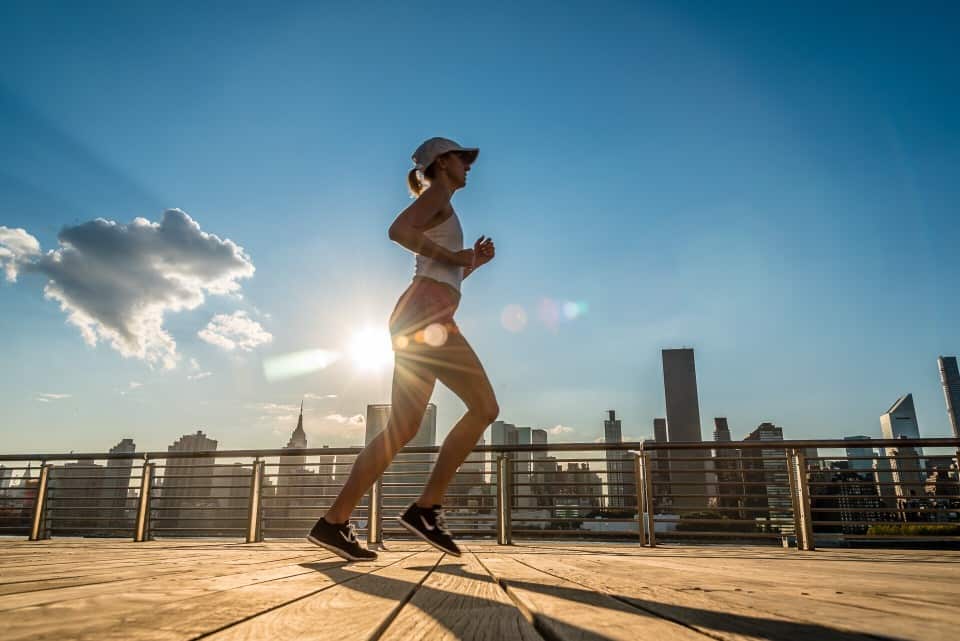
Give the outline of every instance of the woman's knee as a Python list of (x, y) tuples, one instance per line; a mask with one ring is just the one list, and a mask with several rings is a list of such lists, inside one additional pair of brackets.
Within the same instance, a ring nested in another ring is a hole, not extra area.
[(470, 411), (482, 419), (485, 424), (489, 424), (495, 421), (499, 415), (500, 408), (495, 398), (491, 397), (474, 404), (470, 407)]

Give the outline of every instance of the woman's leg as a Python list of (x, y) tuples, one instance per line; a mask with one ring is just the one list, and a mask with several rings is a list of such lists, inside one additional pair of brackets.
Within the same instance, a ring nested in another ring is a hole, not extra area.
[(450, 334), (443, 348), (443, 362), (432, 361), (430, 368), (438, 379), (465, 402), (467, 411), (444, 440), (427, 484), (417, 502), (420, 507), (428, 507), (441, 503), (444, 494), (456, 471), (477, 443), (485, 428), (497, 418), (499, 409), (494, 392), (480, 361), (470, 345), (460, 332)]
[(351, 513), (364, 494), (386, 469), (399, 449), (413, 437), (419, 428), (434, 388), (436, 377), (427, 367), (398, 355), (394, 369), (390, 415), (387, 426), (361, 451), (353, 465), (348, 479), (324, 517), (328, 523), (342, 523), (348, 520)]

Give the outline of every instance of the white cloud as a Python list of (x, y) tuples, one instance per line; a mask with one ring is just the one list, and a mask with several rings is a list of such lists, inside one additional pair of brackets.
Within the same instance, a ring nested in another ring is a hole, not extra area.
[(187, 380), (190, 381), (201, 380), (212, 376), (212, 372), (206, 371), (198, 372), (194, 374), (187, 375)]
[(285, 413), (288, 412), (299, 411), (299, 405), (293, 404), (280, 404), (269, 402), (265, 402), (263, 403), (256, 403), (247, 405), (248, 408), (272, 413), (281, 412)]
[(120, 395), (126, 395), (144, 386), (144, 384), (140, 382), (136, 381), (130, 381), (126, 389), (120, 391)]
[(320, 395), (309, 393), (304, 394), (304, 399), (315, 400), (333, 399), (337, 398), (337, 394), (332, 394)]
[(354, 425), (365, 426), (365, 418), (362, 414), (358, 414), (351, 416), (347, 416), (337, 413), (329, 414), (323, 417), (323, 420), (331, 421), (343, 425)]
[(21, 228), (10, 228), (0, 225), (0, 266), (4, 271), (7, 282), (16, 282), (20, 264), (40, 254), (40, 246), (37, 239)]
[(190, 370), (193, 371), (198, 371), (201, 369), (200, 365), (196, 359), (191, 357), (188, 362)]
[(207, 295), (223, 295), (239, 292), (239, 280), (251, 277), (256, 268), (238, 244), (201, 230), (200, 225), (180, 209), (171, 209), (164, 212), (159, 224), (138, 217), (126, 225), (100, 218), (64, 229), (58, 234), (59, 248), (17, 263), (21, 272), (41, 274), (49, 279), (44, 290), (46, 297), (58, 301), (69, 322), (77, 327), (85, 341), (92, 346), (102, 340), (126, 357), (142, 359), (151, 365), (174, 368), (179, 357), (174, 339), (163, 327), (165, 313), (199, 308)]
[(53, 401), (61, 400), (73, 397), (71, 394), (51, 393), (42, 393), (33, 399), (36, 401), (47, 403)]
[(244, 351), (250, 351), (259, 345), (271, 342), (274, 337), (257, 322), (250, 318), (245, 311), (237, 311), (230, 315), (222, 314), (215, 315), (203, 330), (198, 331), (198, 336), (205, 341), (229, 351), (239, 348)]
[(572, 433), (576, 430), (571, 427), (558, 424), (558, 425), (548, 429), (547, 430), (550, 434), (555, 436)]

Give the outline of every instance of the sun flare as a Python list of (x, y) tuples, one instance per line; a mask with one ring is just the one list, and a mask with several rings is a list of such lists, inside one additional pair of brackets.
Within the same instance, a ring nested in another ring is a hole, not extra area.
[(391, 338), (387, 330), (379, 330), (367, 327), (356, 331), (351, 338), (348, 351), (355, 368), (366, 371), (376, 371), (385, 369), (393, 364), (393, 351), (391, 345)]

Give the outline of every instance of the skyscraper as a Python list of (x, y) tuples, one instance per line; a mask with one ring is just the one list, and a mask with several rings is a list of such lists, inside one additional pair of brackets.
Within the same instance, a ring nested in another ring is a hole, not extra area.
[(0, 497), (3, 497), (7, 495), (9, 488), (11, 488), (13, 479), (13, 470), (1, 464), (0, 465)]
[[(745, 511), (747, 518), (768, 520), (767, 531), (779, 531), (782, 522), (791, 521), (792, 501), (789, 490), (788, 471), (784, 449), (775, 447), (756, 449), (744, 449), (741, 460), (743, 471), (745, 501)], [(743, 441), (783, 441), (783, 428), (765, 421), (746, 437)]]
[[(110, 516), (110, 527), (114, 529), (122, 529), (127, 527), (127, 523), (135, 512), (132, 505), (128, 504), (128, 493), (132, 470), (133, 458), (125, 459), (108, 459), (104, 476), (103, 497), (103, 506), (109, 510)], [(108, 451), (112, 454), (127, 453), (135, 453), (135, 442), (129, 438), (125, 438)]]
[(492, 423), (490, 427), (491, 433), (491, 443), (494, 445), (515, 445), (518, 443), (517, 430), (516, 426), (498, 419)]
[[(702, 442), (696, 375), (693, 349), (662, 349), (663, 372), (667, 418), (667, 430), (669, 442)], [(696, 509), (705, 507), (707, 503), (706, 467), (703, 461), (670, 461), (671, 484), (678, 485), (675, 493), (685, 495), (674, 497), (674, 506), (686, 509)], [(696, 456), (689, 452), (679, 453), (675, 456), (688, 458)]]
[[(848, 469), (860, 472), (867, 472), (872, 471), (876, 454), (874, 448), (858, 447), (846, 447), (846, 456), (853, 459), (848, 461)], [(846, 436), (843, 440), (869, 440), (871, 437), (863, 435)]]
[[(890, 471), (881, 468), (879, 476), (885, 482), (894, 482), (893, 494), (897, 499), (897, 504), (902, 508), (907, 508), (907, 501), (916, 499), (922, 492), (924, 478), (921, 459), (922, 449), (903, 445), (885, 448), (886, 455), (890, 457), (887, 462)], [(900, 397), (880, 418), (882, 432), (884, 439), (919, 439), (919, 428), (912, 393)], [(880, 491), (883, 496), (890, 496), (889, 492)], [(904, 512), (905, 517), (910, 515)]]
[[(417, 494), (427, 482), (435, 455), (431, 454), (413, 454), (399, 453), (386, 471), (390, 475), (384, 477), (383, 506), (391, 510), (404, 507), (411, 502), (408, 496), (398, 496)], [(436, 424), (437, 408), (435, 404), (429, 402), (418, 430), (406, 447), (427, 447), (436, 445)], [(369, 444), (387, 425), (389, 419), (391, 406), (387, 404), (369, 404), (367, 408), (365, 443)], [(394, 483), (397, 487), (388, 487)]]
[(915, 439), (920, 439), (917, 418), (912, 394), (908, 393), (897, 400), (880, 418), (882, 432), (884, 439), (898, 439), (902, 438)]
[[(667, 506), (672, 505), (671, 490), (669, 483), (670, 477), (670, 471), (669, 452), (665, 450), (654, 450), (651, 454), (653, 497), (655, 509), (660, 509)], [(653, 423), (654, 433), (654, 442), (659, 443), (668, 443), (666, 418), (655, 418)]]
[(716, 475), (716, 481), (717, 507), (721, 509), (724, 517), (733, 518), (742, 518), (737, 509), (741, 506), (743, 492), (742, 475), (740, 468), (740, 449), (731, 446), (722, 447), (718, 444), (730, 444), (732, 440), (727, 418), (717, 416), (714, 420), (715, 428), (712, 440), (719, 445), (714, 450), (715, 458), (713, 462)]
[[(209, 506), (215, 457), (209, 455), (166, 459), (159, 504), (162, 509), (157, 522), (157, 529), (177, 530), (176, 535), (187, 535), (192, 527), (196, 527), (196, 509)], [(208, 437), (199, 429), (195, 434), (184, 435), (168, 447), (168, 452), (214, 452), (219, 442)]]
[[(514, 454), (513, 475), (515, 501), (514, 505), (518, 508), (532, 508), (536, 506), (537, 502), (536, 498), (532, 496), (532, 488), (533, 452), (518, 452)], [(517, 426), (515, 430), (518, 445), (531, 445), (533, 436), (531, 427)]]
[[(309, 446), (304, 427), (302, 402), (298, 421), (278, 461), (277, 483), (273, 498), (264, 502), (264, 522), (265, 534), (271, 536), (294, 536), (310, 524), (316, 515), (312, 513), (305, 512), (304, 508), (317, 503), (316, 497), (329, 495), (326, 486), (333, 482), (328, 468), (326, 475), (313, 469), (303, 451)], [(239, 506), (243, 498), (249, 496), (241, 488), (230, 488), (230, 494), (218, 493), (221, 505), (226, 501), (232, 506)], [(218, 472), (223, 475), (228, 474), (228, 470), (223, 469)], [(326, 463), (333, 457), (326, 457)], [(222, 481), (217, 485), (226, 485)]]
[(956, 356), (939, 356), (938, 361), (942, 386), (944, 391), (948, 416), (955, 438), (960, 438), (960, 372)]
[[(632, 508), (636, 506), (636, 487), (634, 478), (632, 458), (629, 452), (618, 450), (606, 450), (607, 479), (608, 491), (607, 506), (616, 509)], [(608, 416), (604, 421), (604, 443), (613, 445), (622, 443), (622, 429), (621, 420), (617, 418), (615, 410), (608, 410)]]

